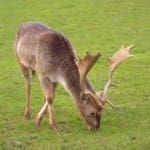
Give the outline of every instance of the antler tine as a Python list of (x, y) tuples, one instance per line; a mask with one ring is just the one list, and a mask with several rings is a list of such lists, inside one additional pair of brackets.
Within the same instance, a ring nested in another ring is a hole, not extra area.
[[(115, 105), (109, 100), (104, 98), (106, 97), (102, 96), (104, 95), (103, 91), (96, 91), (95, 93), (98, 98), (99, 101), (103, 103), (103, 106), (106, 102), (108, 104), (113, 108), (115, 108), (120, 107)], [(105, 108), (104, 107), (104, 109), (105, 109)]]
[(107, 99), (106, 102), (108, 104), (113, 108), (118, 108), (119, 106), (114, 105), (111, 101)]
[(95, 93), (92, 92), (87, 89), (86, 88), (86, 93), (90, 95), (89, 96), (93, 97), (92, 98), (91, 100), (93, 100), (93, 104), (94, 102), (97, 106), (99, 109), (99, 107), (105, 110), (110, 110), (110, 108), (105, 108), (103, 102), (104, 101), (100, 99), (102, 98), (100, 97)]
[(130, 54), (130, 50), (135, 46), (133, 44), (125, 48), (124, 46), (120, 47), (122, 48), (120, 49), (115, 53), (114, 53), (112, 57), (109, 58), (109, 68), (110, 66), (109, 74), (109, 78), (104, 88), (103, 97), (105, 102), (107, 102), (110, 104), (111, 106), (110, 101), (108, 102), (107, 99), (106, 97), (110, 87), (111, 87), (112, 83), (112, 79), (113, 73), (118, 66), (122, 63), (129, 58), (133, 56), (133, 55)]
[(89, 71), (93, 66), (101, 55), (100, 53), (92, 54), (94, 55), (89, 54), (89, 53), (88, 51), (86, 55), (82, 60), (81, 58), (77, 60), (77, 65), (79, 70), (80, 78), (81, 85), (85, 84), (84, 83), (85, 78), (86, 80), (86, 76)]
[[(127, 47), (127, 48), (130, 53), (130, 51), (130, 49), (131, 51), (134, 46), (134, 44), (131, 44), (131, 45)], [(134, 55), (132, 55), (132, 56), (133, 56)], [(130, 55), (131, 55), (131, 54), (130, 54)]]

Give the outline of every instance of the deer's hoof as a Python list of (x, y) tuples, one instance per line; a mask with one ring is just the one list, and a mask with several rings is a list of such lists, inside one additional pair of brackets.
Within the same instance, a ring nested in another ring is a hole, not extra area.
[(50, 124), (50, 128), (53, 130), (57, 130), (57, 126), (55, 122), (52, 124)]
[(41, 122), (41, 118), (36, 118), (35, 123), (36, 126), (39, 127)]
[(25, 120), (29, 120), (30, 118), (30, 113), (29, 112), (25, 112), (24, 118)]

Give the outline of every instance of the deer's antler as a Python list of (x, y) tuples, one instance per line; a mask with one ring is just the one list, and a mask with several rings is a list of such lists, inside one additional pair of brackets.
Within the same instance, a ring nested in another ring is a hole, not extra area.
[(113, 84), (112, 81), (112, 77), (115, 70), (120, 64), (129, 58), (133, 56), (133, 55), (130, 54), (131, 49), (135, 46), (133, 45), (131, 45), (125, 48), (123, 45), (116, 53), (114, 53), (112, 57), (109, 58), (109, 68), (110, 66), (109, 73), (109, 78), (105, 86), (102, 95), (101, 93), (101, 98), (102, 98), (104, 102), (106, 102), (112, 106), (113, 107), (117, 107), (115, 106), (108, 100), (107, 99), (107, 95), (110, 88)]
[(89, 82), (87, 78), (87, 74), (92, 67), (96, 62), (101, 55), (102, 54), (98, 53), (94, 55), (92, 55), (87, 52), (87, 54), (83, 59), (79, 58), (76, 62), (76, 64), (77, 64), (80, 76), (80, 80), (82, 88), (86, 91), (87, 91), (90, 96), (92, 97), (93, 101), (94, 102), (100, 107), (104, 109), (108, 109), (106, 108), (104, 108), (104, 104), (107, 103), (114, 108), (119, 106), (117, 106), (113, 105), (111, 101), (107, 99), (107, 95), (109, 90), (111, 86), (116, 86), (112, 81), (113, 74), (116, 68), (123, 62), (132, 56), (134, 56), (130, 54), (130, 50), (132, 49), (134, 45), (131, 45), (125, 48), (123, 45), (115, 54), (114, 52), (113, 56), (109, 58), (109, 78), (105, 86), (103, 91), (102, 92), (96, 91), (93, 88), (90, 82)]
[(86, 55), (83, 59), (79, 58), (76, 62), (76, 64), (77, 64), (80, 76), (80, 82), (82, 87), (86, 93), (90, 96), (92, 101), (93, 101), (93, 103), (99, 107), (105, 109), (103, 105), (103, 101), (99, 100), (100, 97), (97, 96), (94, 89), (93, 88), (91, 84), (87, 78), (87, 74), (92, 67), (96, 62), (101, 55), (100, 53), (93, 54), (93, 55), (88, 53), (88, 51)]
[(80, 58), (76, 61), (76, 65), (77, 64), (80, 76), (80, 79), (81, 85), (84, 89), (85, 87), (85, 82), (87, 82), (87, 86), (91, 86), (90, 85), (86, 77), (88, 72), (89, 72), (89, 71), (93, 66), (101, 55), (102, 54), (98, 53), (92, 55), (87, 52), (86, 56), (82, 59)]

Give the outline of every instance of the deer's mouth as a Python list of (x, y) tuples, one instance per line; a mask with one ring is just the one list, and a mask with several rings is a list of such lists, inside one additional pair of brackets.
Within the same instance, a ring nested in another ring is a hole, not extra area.
[(97, 115), (96, 115), (94, 120), (93, 121), (85, 120), (88, 125), (88, 129), (97, 131), (100, 127), (100, 125), (101, 117)]

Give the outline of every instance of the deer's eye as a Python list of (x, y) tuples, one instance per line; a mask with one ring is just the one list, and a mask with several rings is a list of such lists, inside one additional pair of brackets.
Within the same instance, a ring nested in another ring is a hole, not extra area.
[(90, 114), (88, 114), (92, 117), (95, 117), (96, 115), (96, 113), (94, 112), (90, 112)]

